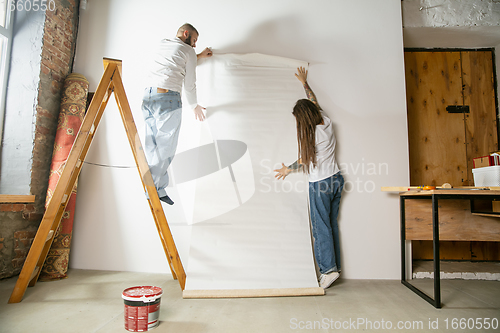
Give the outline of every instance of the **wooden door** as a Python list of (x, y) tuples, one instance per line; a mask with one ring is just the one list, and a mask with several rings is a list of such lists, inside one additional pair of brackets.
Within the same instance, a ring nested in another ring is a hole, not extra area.
[(465, 115), (465, 128), (467, 148), (468, 176), (469, 184), (473, 186), (473, 177), (472, 173), (473, 165), (473, 158), (487, 155), (492, 152), (498, 150), (498, 132), (496, 118), (496, 111), (493, 63), (493, 59), (492, 51), (461, 51), (463, 80), (464, 104), (470, 106), (470, 113)]
[[(454, 186), (473, 185), (472, 170), (472, 158), (487, 155), (491, 152), (497, 150), (497, 134), (492, 53), (489, 49), (488, 51), (405, 51), (405, 57), (410, 165), (410, 185), (440, 185), (448, 182)], [(446, 110), (451, 106), (464, 106), (469, 105), (469, 113), (451, 113)]]
[[(410, 164), (410, 185), (441, 185), (447, 182), (455, 186), (473, 185), (473, 158), (487, 155), (498, 150), (498, 128), (496, 120), (496, 105), (494, 85), (493, 55), (491, 50), (471, 51), (466, 50), (452, 51), (417, 51), (407, 50), (405, 54), (405, 64), (406, 78)], [(439, 242), (443, 248), (440, 259), (483, 260), (498, 260), (500, 249), (500, 242)], [(412, 241), (414, 246), (413, 259), (432, 259), (432, 241)], [(469, 113), (450, 113), (446, 110), (449, 105), (469, 106)]]

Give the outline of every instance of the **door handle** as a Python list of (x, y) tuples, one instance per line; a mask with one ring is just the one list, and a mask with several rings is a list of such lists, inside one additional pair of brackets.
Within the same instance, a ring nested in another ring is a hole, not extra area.
[(467, 105), (462, 106), (460, 105), (450, 105), (446, 107), (446, 109), (448, 112), (449, 113), (470, 113), (469, 106)]

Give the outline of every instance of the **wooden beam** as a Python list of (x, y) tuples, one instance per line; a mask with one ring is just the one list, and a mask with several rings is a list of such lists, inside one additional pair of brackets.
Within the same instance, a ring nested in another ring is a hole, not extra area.
[(268, 289), (240, 289), (218, 290), (183, 290), (183, 299), (191, 299), (198, 298), (202, 299), (213, 298), (248, 298), (271, 297), (300, 296), (323, 296), (325, 293), (324, 289), (320, 287), (312, 287), (308, 288), (290, 288)]
[[(436, 186), (436, 190), (456, 191), (467, 190), (480, 190), (478, 189), (485, 190), (500, 190), (500, 187), (492, 186), (479, 187), (469, 186), (459, 186), (451, 188), (447, 187), (440, 186)], [(416, 191), (421, 190), (424, 192), (428, 190), (423, 190), (421, 186), (390, 186), (388, 187), (381, 187), (381, 191), (384, 192), (404, 192), (413, 190)], [(488, 194), (495, 194), (493, 193), (485, 193)]]
[(122, 74), (122, 61), (117, 59), (109, 58), (103, 58), (103, 62), (104, 68), (111, 64), (115, 64), (117, 67), (120, 74)]
[(31, 203), (35, 202), (35, 195), (6, 195), (2, 194), (1, 196), (0, 194), (0, 203)]
[(381, 191), (384, 192), (404, 192), (409, 190), (412, 188), (417, 189), (420, 187), (402, 186), (391, 186), (387, 187), (381, 187)]

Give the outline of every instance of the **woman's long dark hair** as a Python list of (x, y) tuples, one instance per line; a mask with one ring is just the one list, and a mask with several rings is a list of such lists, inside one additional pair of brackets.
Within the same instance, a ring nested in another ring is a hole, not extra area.
[(296, 119), (299, 156), (302, 160), (302, 164), (305, 166), (304, 171), (309, 174), (309, 167), (311, 164), (315, 167), (317, 162), (316, 158), (315, 139), (315, 133), (316, 125), (320, 124), (323, 120), (318, 105), (307, 99), (299, 99), (293, 109), (292, 113)]

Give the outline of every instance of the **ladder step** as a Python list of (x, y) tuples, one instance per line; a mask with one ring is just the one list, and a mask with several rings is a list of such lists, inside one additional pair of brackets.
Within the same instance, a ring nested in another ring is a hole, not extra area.
[(45, 242), (47, 242), (51, 240), (53, 235), (54, 235), (54, 230), (50, 230), (48, 234)]
[(40, 266), (36, 266), (31, 275), (29, 281), (33, 280), (38, 274), (39, 270), (40, 270)]

